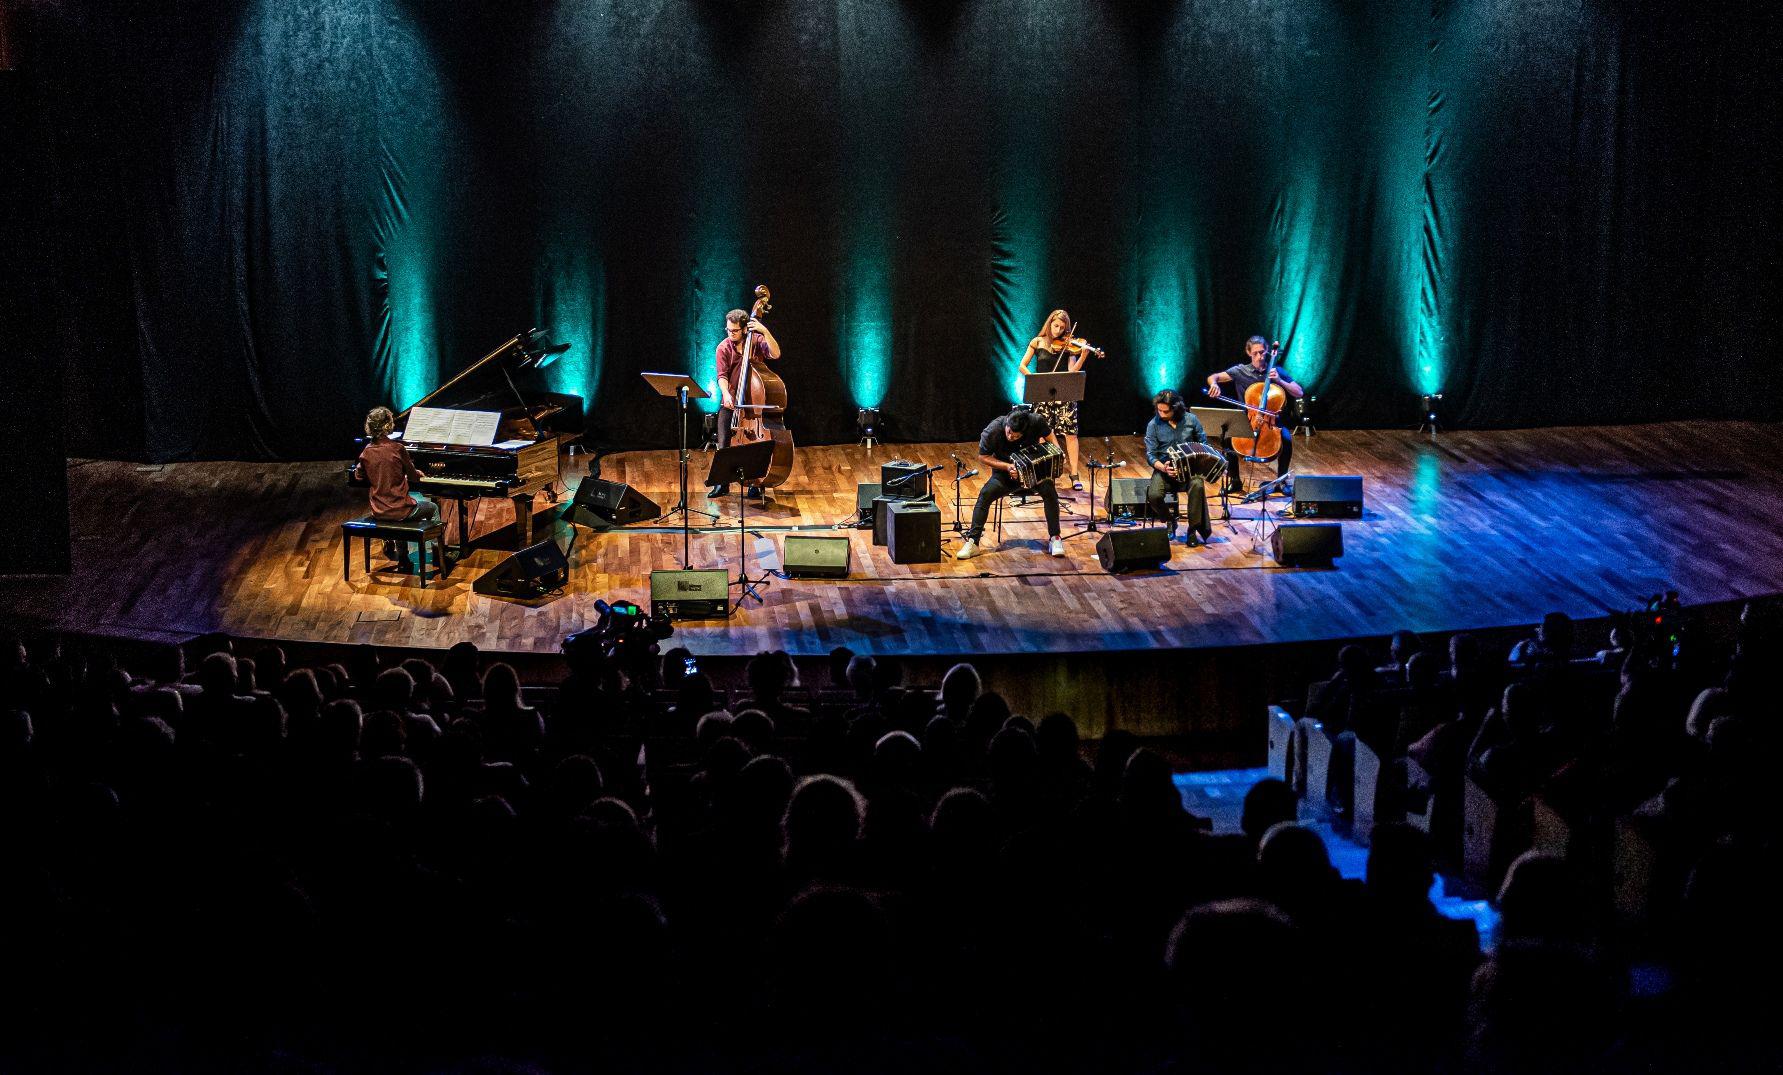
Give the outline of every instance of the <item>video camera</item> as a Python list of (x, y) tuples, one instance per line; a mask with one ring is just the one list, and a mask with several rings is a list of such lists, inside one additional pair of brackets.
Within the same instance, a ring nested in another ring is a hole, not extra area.
[(644, 663), (656, 650), (656, 643), (673, 635), (673, 626), (667, 619), (646, 614), (640, 606), (630, 601), (607, 602), (597, 599), (595, 606), (598, 616), (596, 625), (565, 637), (561, 645), (563, 652), (572, 659), (590, 651), (617, 662), (623, 667), (634, 669)]
[(1674, 659), (1678, 656), (1682, 643), (1682, 608), (1678, 591), (1670, 590), (1647, 599), (1645, 614), (1636, 618), (1639, 639), (1649, 650), (1657, 655), (1669, 654)]

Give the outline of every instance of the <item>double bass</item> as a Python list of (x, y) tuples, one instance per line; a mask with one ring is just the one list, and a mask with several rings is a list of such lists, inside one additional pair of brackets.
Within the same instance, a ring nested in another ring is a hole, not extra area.
[[(784, 381), (764, 364), (753, 364), (753, 333), (745, 329), (744, 349), (735, 392), (737, 418), (730, 437), (731, 445), (771, 441), (774, 447), (767, 470), (762, 474), (742, 476), (745, 484), (767, 488), (780, 486), (790, 474), (794, 457), (794, 439), (784, 423), (788, 397)], [(771, 309), (770, 292), (766, 285), (758, 285), (754, 290), (756, 299), (750, 311), (749, 320), (754, 321)]]

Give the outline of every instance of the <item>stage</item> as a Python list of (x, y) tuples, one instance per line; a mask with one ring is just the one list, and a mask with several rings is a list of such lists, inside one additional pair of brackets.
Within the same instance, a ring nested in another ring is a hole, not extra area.
[[(846, 534), (853, 549), (849, 580), (776, 579), (729, 619), (678, 624), (674, 640), (701, 655), (743, 655), (774, 648), (813, 656), (844, 645), (861, 652), (910, 655), (1058, 653), (1190, 649), (1524, 624), (1556, 609), (1584, 617), (1625, 610), (1664, 587), (1693, 604), (1783, 592), (1783, 536), (1773, 524), (1783, 481), (1774, 425), (1684, 424), (1494, 432), (1329, 431), (1296, 440), (1295, 472), (1363, 475), (1366, 516), (1344, 523), (1345, 554), (1330, 569), (1282, 568), (1253, 543), (1255, 505), (1238, 505), (1207, 548), (1175, 547), (1166, 569), (1113, 577), (1097, 565), (1093, 532), (1069, 538), (1065, 559), (1047, 557), (1039, 501), (1011, 511), (1003, 547), (989, 534), (977, 559), (955, 561), (950, 451), (971, 459), (971, 444), (801, 447), (793, 475), (764, 510), (752, 504), (740, 545), (734, 498), (712, 503), (696, 485), (693, 503), (723, 516), (692, 534), (692, 566), (738, 572), (740, 549), (753, 575), (778, 569), (786, 533)], [(151, 467), (122, 462), (76, 461), (69, 464), (75, 561), (71, 576), (0, 580), (0, 606), (12, 621), (48, 628), (145, 638), (184, 637), (213, 630), (251, 638), (438, 648), (467, 640), (492, 653), (555, 653), (563, 636), (590, 624), (597, 598), (648, 601), (648, 572), (681, 565), (681, 531), (648, 525), (598, 533), (580, 527), (565, 595), (531, 605), (473, 594), (470, 583), (506, 555), (486, 547), (424, 590), (415, 578), (379, 570), (367, 576), (356, 548), (351, 579), (342, 581), (341, 521), (364, 513), (364, 492), (344, 486), (339, 463), (185, 463)], [(949, 467), (934, 475), (944, 520), (942, 563), (895, 565), (867, 531), (829, 529), (855, 514), (856, 481), (877, 481), (879, 462), (899, 457)], [(604, 455), (602, 477), (631, 484), (665, 507), (676, 501), (675, 453), (653, 450)], [(1146, 474), (1137, 436), (1113, 438), (1118, 477)], [(1087, 523), (1088, 492), (1064, 495), (1066, 532)], [(970, 479), (960, 511), (968, 518), (979, 479)], [(510, 512), (504, 502), (484, 501), (482, 512)], [(1085, 438), (1085, 452), (1103, 453), (1100, 438)], [(696, 482), (708, 454), (695, 453)], [(1108, 485), (1098, 481), (1098, 515)]]

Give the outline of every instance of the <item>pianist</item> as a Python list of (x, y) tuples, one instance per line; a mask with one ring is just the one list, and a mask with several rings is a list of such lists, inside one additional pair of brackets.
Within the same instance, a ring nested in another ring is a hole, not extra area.
[(390, 439), (395, 423), (391, 409), (379, 406), (369, 412), (365, 421), (365, 430), (368, 439), (356, 465), (356, 477), (370, 483), (370, 514), (374, 519), (385, 522), (422, 522), (436, 520), (440, 514), (438, 504), (410, 491), (410, 480), (419, 482), (422, 477), (400, 442)]

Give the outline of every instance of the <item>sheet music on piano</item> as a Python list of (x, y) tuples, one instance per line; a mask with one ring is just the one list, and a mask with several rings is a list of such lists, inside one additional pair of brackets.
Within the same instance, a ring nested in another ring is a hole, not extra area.
[(410, 444), (444, 444), (483, 447), (492, 445), (503, 414), (499, 411), (465, 410), (449, 408), (415, 407), (409, 413), (403, 440)]

